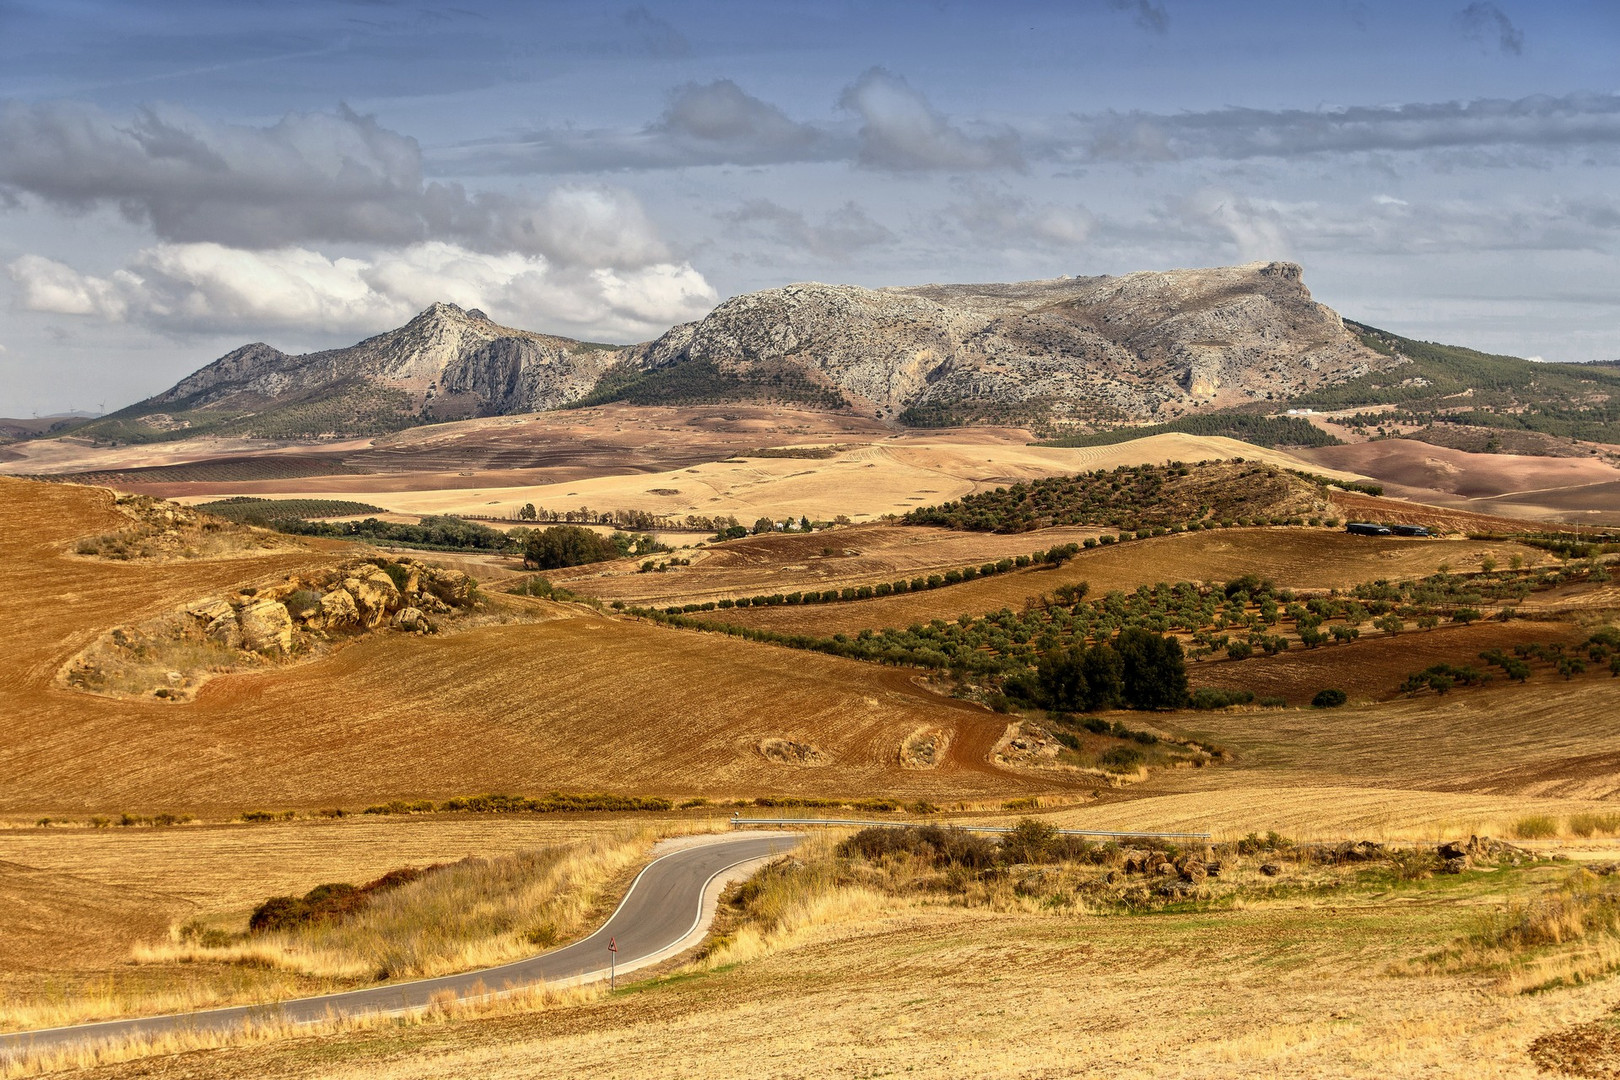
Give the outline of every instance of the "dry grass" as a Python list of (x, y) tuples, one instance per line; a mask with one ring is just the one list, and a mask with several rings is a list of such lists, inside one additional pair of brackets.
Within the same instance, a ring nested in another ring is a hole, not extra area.
[(153, 1038), (64, 1049), (44, 1054), (7, 1058), (0, 1055), (0, 1080), (78, 1072), (145, 1061), (152, 1058), (238, 1048), (303, 1039), (318, 1039), (360, 1032), (382, 1034), (473, 1019), (514, 1015), (529, 1016), (549, 1010), (577, 1006), (600, 998), (605, 992), (598, 986), (566, 988), (530, 987), (459, 999), (446, 996), (425, 1009), (400, 1015), (362, 1014), (309, 1023), (251, 1022), (231, 1032), (172, 1032)]
[(1509, 994), (1533, 993), (1585, 984), (1620, 969), (1620, 885), (1577, 869), (1554, 888), (1535, 895), (1513, 898), (1478, 917), (1478, 927), (1450, 948), (1426, 959), (1428, 970), (1488, 972), (1496, 977), (1496, 989)]
[[(353, 860), (332, 859), (318, 876), (309, 873), (321, 860), (304, 857), (304, 876), (285, 887), (237, 861), (228, 887), (204, 897), (170, 922), (166, 932), (153, 933), (151, 923), (162, 914), (162, 898), (146, 896), (131, 906), (124, 923), (76, 940), (62, 928), (32, 951), (27, 934), (0, 970), (0, 1029), (12, 1030), (268, 1001), (366, 984), (379, 979), (434, 976), (515, 960), (585, 933), (608, 909), (661, 830), (652, 826), (611, 826), (599, 832), (586, 825), (583, 838), (570, 843), (497, 854), (466, 856), (411, 884), (380, 894), (353, 918), (276, 933), (247, 934), (247, 911), (275, 891), (302, 893), (318, 883), (352, 876)], [(166, 872), (185, 867), (202, 870), (192, 888), (225, 885), (196, 854), (178, 850)], [(42, 961), (58, 973), (51, 979), (31, 978), (31, 965)], [(66, 945), (73, 958), (40, 954)], [(455, 849), (443, 836), (429, 850)], [(57, 878), (58, 897), (73, 888)], [(213, 854), (219, 860), (231, 845), (223, 844)]]
[(168, 942), (136, 946), (133, 958), (143, 965), (206, 962), (248, 964), (337, 979), (424, 978), (506, 963), (581, 934), (605, 900), (604, 890), (627, 870), (644, 859), (656, 836), (652, 828), (628, 830), (567, 847), (529, 849), (502, 856), (472, 858), (454, 863), (402, 887), (377, 894), (357, 915), (337, 922), (321, 922), (281, 932), (248, 934), (242, 926), (227, 926), (234, 939), (211, 946), (196, 922), (172, 928)]
[(1, 1026), (30, 1026), (91, 1017), (201, 1007), (226, 1001), (263, 1001), (339, 988), (354, 981), (299, 974), (294, 970), (227, 963), (131, 964), (135, 950), (172, 940), (174, 928), (190, 923), (236, 932), (245, 927), (252, 908), (271, 895), (301, 895), (320, 882), (371, 880), (394, 868), (502, 857), (539, 848), (587, 850), (617, 844), (625, 830), (702, 831), (722, 822), (650, 817), (628, 823), (604, 815), (548, 816), (435, 815), (404, 818), (359, 818), (147, 829), (13, 829), (0, 835), (8, 861), (0, 864), (0, 1008)]
[[(883, 1075), (1020, 1077), (1056, 1075), (1165, 1076), (1534, 1077), (1526, 1047), (1533, 1039), (1603, 1013), (1620, 999), (1620, 988), (1600, 982), (1529, 995), (1503, 994), (1488, 975), (1448, 971), (1411, 978), (1395, 966), (1442, 949), (1475, 926), (1481, 906), (1533, 895), (1550, 884), (1541, 870), (1292, 895), (1223, 910), (1169, 910), (1137, 915), (1093, 915), (1073, 907), (991, 910), (853, 897), (836, 920), (816, 916), (838, 904), (811, 872), (798, 875), (801, 888), (755, 899), (787, 946), (750, 951), (748, 963), (713, 963), (569, 1010), (236, 1047), (164, 1062), (167, 1078), (276, 1076), (400, 1080), (452, 1075), (522, 1078), (587, 1073), (714, 1077)], [(105, 1077), (138, 1075), (138, 1065), (94, 1073)]]

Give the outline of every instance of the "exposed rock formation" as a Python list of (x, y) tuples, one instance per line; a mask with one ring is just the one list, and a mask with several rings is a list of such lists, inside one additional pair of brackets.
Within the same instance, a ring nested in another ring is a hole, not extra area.
[(1225, 406), (1257, 399), (1280, 399), (1399, 362), (1365, 347), (1332, 310), (1313, 301), (1294, 263), (1259, 263), (1236, 267), (1129, 274), (1121, 277), (1067, 278), (1002, 285), (943, 285), (871, 290), (848, 286), (801, 284), (735, 297), (704, 318), (632, 351), (630, 361), (650, 370), (696, 360), (736, 375), (762, 364), (792, 362), (858, 403), (891, 413), (914, 407), (955, 408), (965, 404), (1046, 405), (1061, 413), (1137, 419), (1167, 416), (1210, 402)]
[[(1285, 398), (1404, 361), (1367, 349), (1332, 310), (1313, 301), (1294, 263), (1257, 263), (1244, 266), (998, 284), (866, 288), (808, 283), (750, 293), (728, 300), (699, 322), (675, 327), (652, 343), (616, 348), (500, 326), (478, 311), (436, 303), (403, 327), (342, 349), (292, 356), (258, 342), (234, 350), (151, 399), (84, 427), (84, 432), (116, 434), (121, 425), (289, 436), (384, 431), (426, 421), (554, 409), (596, 393), (610, 400), (642, 377), (692, 365), (679, 385), (680, 400), (727, 400), (799, 390), (796, 400), (846, 404), (892, 417), (913, 408), (918, 419), (1047, 413), (1057, 420), (1149, 420), (1200, 408)], [(633, 400), (658, 402), (663, 389), (644, 387)]]
[(584, 396), (618, 354), (610, 347), (500, 326), (476, 309), (464, 310), (453, 304), (435, 303), (404, 326), (346, 348), (293, 356), (259, 342), (238, 348), (182, 380), (172, 388), (113, 417), (126, 422), (162, 416), (165, 427), (225, 424), (249, 434), (300, 434), (385, 429), (428, 421), (550, 409)]
[(290, 658), (318, 655), (340, 641), (382, 629), (421, 634), (437, 632), (441, 620), (466, 613), (478, 604), (476, 582), (463, 572), (405, 560), (369, 559), (298, 573), (266, 587), (195, 600), (173, 614), (138, 625), (117, 627), (69, 662), (61, 677), (66, 686), (102, 693), (138, 693), (170, 701), (188, 700), (209, 675)]

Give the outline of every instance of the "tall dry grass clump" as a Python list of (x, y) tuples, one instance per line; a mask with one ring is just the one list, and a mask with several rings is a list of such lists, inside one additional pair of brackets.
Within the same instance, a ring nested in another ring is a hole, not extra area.
[(151, 1038), (71, 1047), (37, 1053), (0, 1054), (0, 1080), (15, 1080), (192, 1051), (265, 1043), (287, 1038), (406, 1028), (484, 1017), (525, 1014), (582, 1004), (602, 997), (608, 991), (600, 985), (563, 988), (534, 986), (463, 998), (443, 995), (426, 1008), (399, 1015), (366, 1013), (295, 1024), (277, 1020), (249, 1021), (229, 1031), (176, 1031)]
[(761, 957), (803, 939), (817, 928), (841, 921), (858, 919), (883, 911), (891, 900), (878, 890), (852, 884), (840, 875), (836, 856), (841, 835), (825, 832), (809, 836), (793, 854), (762, 869), (738, 888), (730, 903), (747, 914), (739, 927), (715, 938), (699, 963), (709, 970)]
[(1451, 949), (1431, 959), (1429, 966), (1443, 970), (1478, 970), (1498, 972), (1497, 988), (1508, 993), (1524, 993), (1580, 984), (1620, 970), (1620, 885), (1578, 869), (1555, 889), (1529, 900), (1515, 901), (1480, 919), (1477, 929)]
[(169, 942), (135, 949), (135, 960), (147, 963), (207, 961), (258, 965), (310, 976), (346, 979), (376, 979), (429, 977), (520, 959), (584, 932), (605, 903), (607, 886), (645, 858), (656, 837), (652, 829), (629, 829), (571, 846), (542, 848), (448, 864), (396, 888), (375, 892), (360, 909), (339, 920), (321, 920), (268, 932), (231, 935), (201, 932), (190, 926), (173, 928)]

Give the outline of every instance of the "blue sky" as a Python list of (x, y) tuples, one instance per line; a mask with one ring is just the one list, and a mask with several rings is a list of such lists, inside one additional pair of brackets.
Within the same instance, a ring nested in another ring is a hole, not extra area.
[(640, 341), (737, 293), (803, 279), (876, 285), (1082, 275), (1284, 258), (1301, 262), (1315, 295), (1347, 315), (1416, 336), (1559, 360), (1620, 359), (1619, 6), (1612, 3), (1098, 0), (1040, 3), (393, 4), (0, 2), (0, 415), (118, 406), (156, 391), (238, 343), (262, 339), (292, 352), (345, 343), (399, 324), (435, 298), (475, 305), (513, 325), (602, 340)]

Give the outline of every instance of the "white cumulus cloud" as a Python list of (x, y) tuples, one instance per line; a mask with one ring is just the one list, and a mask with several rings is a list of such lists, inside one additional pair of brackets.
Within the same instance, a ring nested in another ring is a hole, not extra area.
[(542, 255), (484, 253), (436, 240), (364, 258), (332, 258), (300, 246), (254, 252), (213, 243), (161, 244), (141, 251), (128, 266), (106, 278), (82, 273), (67, 265), (35, 255), (18, 257), (8, 267), (24, 309), (137, 323), (170, 332), (251, 332), (281, 328), (310, 332), (366, 334), (397, 325), (438, 299), (483, 309), (497, 319), (524, 328), (618, 340), (641, 338), (705, 313), (718, 300), (715, 291), (692, 266), (667, 262), (627, 268), (554, 266)]

